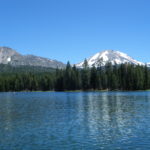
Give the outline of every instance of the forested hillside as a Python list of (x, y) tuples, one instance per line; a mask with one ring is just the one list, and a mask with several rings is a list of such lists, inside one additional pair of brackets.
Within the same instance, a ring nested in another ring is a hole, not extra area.
[(144, 66), (137, 66), (129, 64), (123, 64), (114, 66), (109, 63), (104, 67), (97, 67), (88, 68), (87, 62), (85, 60), (83, 69), (78, 69), (74, 66), (72, 67), (68, 62), (66, 69), (58, 69), (38, 68), (34, 67), (34, 68), (23, 67), (12, 69), (12, 67), (3, 65), (0, 66), (0, 91), (48, 91), (53, 90), (58, 91), (81, 90), (137, 90), (143, 90), (150, 89), (150, 71), (148, 67)]
[(44, 72), (52, 72), (56, 70), (57, 69), (44, 67), (38, 66), (14, 66), (7, 64), (9, 65), (5, 64), (0, 64), (0, 73), (20, 73), (31, 72), (35, 72), (33, 73), (37, 72), (35, 73)]

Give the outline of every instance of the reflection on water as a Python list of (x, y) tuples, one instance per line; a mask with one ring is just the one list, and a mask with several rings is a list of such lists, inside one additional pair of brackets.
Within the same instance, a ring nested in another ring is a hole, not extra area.
[(60, 149), (77, 150), (81, 149), (86, 150), (90, 149), (95, 150), (99, 150), (104, 149), (109, 150), (124, 149), (122, 150), (131, 149), (150, 149), (149, 140), (150, 142), (150, 92), (74, 92), (61, 92), (63, 93), (51, 92), (46, 93), (42, 92), (37, 93), (0, 93), (0, 150), (35, 150)]

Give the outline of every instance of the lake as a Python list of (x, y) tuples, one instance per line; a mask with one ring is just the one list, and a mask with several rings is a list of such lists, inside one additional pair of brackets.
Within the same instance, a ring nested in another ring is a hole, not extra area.
[(150, 150), (150, 92), (22, 92), (20, 93), (0, 93), (0, 150)]

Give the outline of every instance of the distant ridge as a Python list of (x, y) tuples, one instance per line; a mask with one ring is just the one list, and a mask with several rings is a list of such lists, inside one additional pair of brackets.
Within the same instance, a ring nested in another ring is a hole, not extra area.
[[(94, 66), (96, 67), (101, 66), (105, 66), (108, 62), (111, 63), (112, 63), (112, 65), (118, 64), (116, 65), (128, 63), (130, 64), (139, 65), (145, 65), (144, 63), (136, 60), (126, 54), (119, 51), (111, 50), (104, 50), (104, 51), (97, 53), (93, 56), (88, 59), (87, 60), (88, 66), (90, 67)], [(76, 64), (77, 67), (82, 68), (84, 63), (84, 61), (83, 61), (80, 63)]]
[[(23, 55), (19, 53), (15, 50), (11, 48), (7, 47), (0, 47), (0, 64), (8, 64), (14, 66), (34, 66), (38, 67), (57, 68), (65, 68), (66, 66), (65, 64), (59, 61), (41, 57), (32, 55)], [(98, 53), (87, 59), (88, 66), (90, 67), (94, 66), (96, 67), (100, 66), (104, 66), (108, 63), (112, 63), (112, 65), (118, 64), (116, 65), (127, 63), (137, 65), (145, 65), (144, 63), (136, 60), (124, 53), (119, 51), (113, 50), (105, 50)], [(81, 68), (83, 68), (84, 62), (85, 61), (79, 62), (81, 63), (76, 64), (76, 67)], [(150, 63), (145, 64), (149, 67), (150, 67)]]
[(32, 55), (22, 55), (14, 50), (8, 47), (0, 47), (0, 64), (9, 64), (15, 66), (38, 66), (42, 67), (57, 68), (64, 68), (65, 66), (66, 65), (61, 62), (56, 60), (53, 60), (45, 58)]

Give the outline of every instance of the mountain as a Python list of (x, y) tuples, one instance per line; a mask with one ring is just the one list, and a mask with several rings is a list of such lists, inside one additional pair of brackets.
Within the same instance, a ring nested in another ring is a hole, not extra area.
[(38, 66), (42, 67), (57, 68), (57, 67), (59, 68), (63, 68), (65, 67), (65, 63), (64, 65), (63, 63), (56, 60), (53, 60), (45, 58), (32, 55), (22, 55), (17, 52), (14, 50), (10, 48), (6, 47), (0, 47), (0, 64), (9, 64), (13, 66)]
[(147, 66), (150, 67), (150, 63), (147, 63)]
[[(87, 58), (88, 66), (90, 67), (94, 66), (96, 67), (100, 66), (104, 66), (109, 62), (113, 64), (111, 65), (119, 64), (117, 65), (121, 64), (128, 63), (136, 65), (145, 65), (145, 64), (134, 59), (126, 54), (119, 51), (111, 50), (107, 50), (97, 53), (93, 56), (88, 59)], [(84, 64), (84, 61), (83, 61), (80, 63), (76, 64), (77, 67), (82, 68)]]

